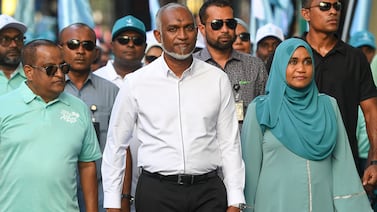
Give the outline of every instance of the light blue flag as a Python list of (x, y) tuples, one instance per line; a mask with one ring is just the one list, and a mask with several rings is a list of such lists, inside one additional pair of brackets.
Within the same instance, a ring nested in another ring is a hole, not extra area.
[(33, 0), (18, 0), (14, 16), (15, 19), (23, 23), (27, 26), (27, 30), (25, 34), (26, 39), (26, 43), (34, 39), (35, 35), (35, 25), (34, 21), (35, 13), (35, 1)]
[(155, 29), (156, 27), (156, 25), (155, 16), (157, 12), (160, 7), (159, 1), (157, 0), (149, 0), (149, 8), (151, 19), (151, 29)]
[(369, 26), (369, 22), (372, 5), (372, 1), (370, 0), (358, 0), (356, 4), (355, 12), (353, 16), (352, 22), (350, 30), (350, 35), (351, 35), (355, 32), (364, 30), (368, 30)]
[(95, 25), (92, 14), (92, 10), (90, 5), (89, 0), (58, 0), (58, 28), (60, 32), (64, 27), (65, 27), (71, 24), (79, 22), (87, 24), (90, 27), (94, 29)]

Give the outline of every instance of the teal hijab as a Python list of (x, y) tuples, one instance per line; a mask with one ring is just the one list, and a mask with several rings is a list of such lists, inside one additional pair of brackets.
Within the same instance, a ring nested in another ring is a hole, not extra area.
[(303, 47), (307, 50), (313, 61), (313, 77), (314, 75), (314, 64), (312, 51), (309, 45), (303, 40), (296, 38), (291, 38), (281, 43), (276, 49), (266, 87), (266, 95), (260, 96), (255, 99), (257, 120), (263, 129), (270, 129), (272, 133), (284, 146), (297, 155), (310, 160), (323, 160), (331, 154), (335, 146), (337, 133), (337, 126), (335, 114), (333, 107), (328, 96), (324, 95), (320, 95), (314, 81), (314, 76), (311, 82), (307, 87), (300, 89), (296, 89), (288, 85), (286, 79), (286, 68), (291, 57), (298, 47)]

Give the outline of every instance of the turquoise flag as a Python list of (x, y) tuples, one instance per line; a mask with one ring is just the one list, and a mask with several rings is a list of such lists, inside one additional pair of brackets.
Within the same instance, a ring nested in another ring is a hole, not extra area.
[(65, 27), (71, 24), (79, 22), (84, 23), (94, 29), (95, 25), (92, 14), (92, 10), (90, 5), (89, 0), (58, 0), (58, 29), (59, 31)]

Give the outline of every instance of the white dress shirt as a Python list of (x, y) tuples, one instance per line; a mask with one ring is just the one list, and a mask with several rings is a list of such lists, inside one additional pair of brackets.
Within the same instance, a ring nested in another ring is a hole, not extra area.
[(123, 86), (124, 80), (116, 71), (113, 65), (113, 60), (108, 60), (107, 64), (93, 72), (96, 75), (106, 79), (112, 82), (118, 86), (119, 87)]
[(137, 139), (140, 144), (138, 155), (138, 166), (150, 172), (157, 172), (164, 175), (179, 174), (203, 174), (221, 168), (225, 186), (227, 190), (228, 205), (245, 202), (243, 193), (245, 172), (241, 154), (238, 123), (235, 111), (235, 105), (230, 82), (227, 75), (221, 70), (198, 59), (194, 59), (191, 67), (184, 72), (180, 79), (169, 69), (162, 56), (150, 64), (127, 76), (124, 84), (121, 88), (115, 101), (110, 121), (106, 146), (103, 156), (102, 168), (104, 192), (104, 208), (119, 208), (124, 173), (126, 149), (129, 145), (135, 128)]

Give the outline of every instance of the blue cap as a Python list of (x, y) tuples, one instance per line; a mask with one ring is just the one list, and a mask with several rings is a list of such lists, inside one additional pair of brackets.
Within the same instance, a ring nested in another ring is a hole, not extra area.
[(373, 48), (373, 49), (377, 49), (376, 48), (375, 36), (371, 33), (369, 31), (363, 30), (364, 31), (359, 31), (354, 33), (351, 37), (349, 42), (352, 46), (357, 48), (363, 46), (369, 46)]
[(127, 15), (127, 16), (121, 18), (116, 21), (113, 27), (112, 32), (112, 39), (113, 39), (121, 33), (128, 30), (135, 31), (139, 33), (145, 38), (146, 34), (146, 31), (144, 23), (140, 20), (131, 15)]

